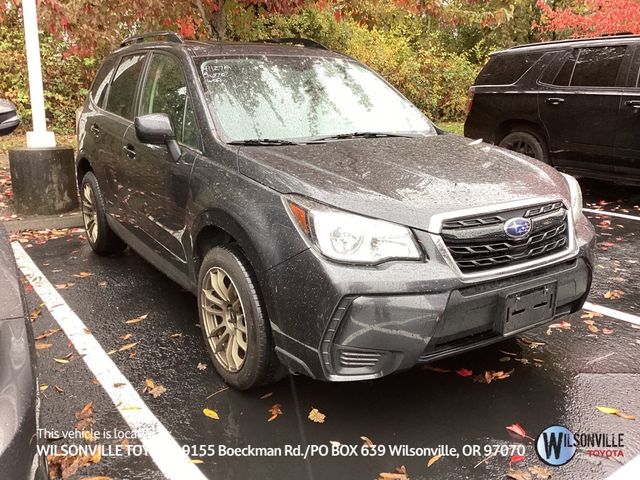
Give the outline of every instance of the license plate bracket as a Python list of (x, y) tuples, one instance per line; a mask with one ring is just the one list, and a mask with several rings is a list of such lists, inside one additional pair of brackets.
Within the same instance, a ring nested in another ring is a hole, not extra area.
[(521, 291), (503, 294), (500, 298), (500, 306), (499, 310), (501, 313), (495, 324), (494, 329), (498, 334), (506, 335), (536, 323), (553, 318), (555, 314), (557, 293), (557, 283), (555, 282), (526, 289)]

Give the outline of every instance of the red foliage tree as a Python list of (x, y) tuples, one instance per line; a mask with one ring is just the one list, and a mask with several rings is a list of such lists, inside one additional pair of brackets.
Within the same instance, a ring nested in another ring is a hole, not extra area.
[(568, 7), (555, 9), (544, 0), (538, 0), (538, 5), (543, 13), (543, 21), (540, 27), (543, 32), (552, 32), (558, 35), (577, 37), (619, 34), (624, 32), (640, 34), (640, 0), (581, 0)]

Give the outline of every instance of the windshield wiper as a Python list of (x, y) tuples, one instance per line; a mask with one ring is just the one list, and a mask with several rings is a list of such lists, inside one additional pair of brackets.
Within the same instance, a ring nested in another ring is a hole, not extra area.
[(260, 138), (258, 139), (237, 140), (229, 142), (228, 143), (232, 145), (258, 146), (267, 146), (290, 145), (299, 145), (299, 143), (293, 141), (282, 139), (276, 139)]
[(314, 141), (333, 140), (349, 139), (358, 138), (372, 138), (395, 137), (414, 138), (420, 135), (404, 133), (382, 132), (353, 132), (351, 133), (337, 134), (333, 135), (318, 137), (313, 138)]

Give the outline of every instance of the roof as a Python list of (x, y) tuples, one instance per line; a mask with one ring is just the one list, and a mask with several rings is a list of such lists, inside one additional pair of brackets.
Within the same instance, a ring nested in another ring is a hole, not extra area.
[(561, 40), (546, 42), (533, 43), (515, 46), (507, 49), (495, 52), (491, 55), (518, 53), (525, 51), (530, 51), (551, 50), (558, 49), (569, 46), (569, 47), (605, 45), (610, 44), (628, 43), (640, 41), (640, 35), (613, 35), (609, 36), (593, 37), (586, 38)]
[(160, 31), (158, 32), (149, 32), (131, 36), (123, 40), (118, 50), (138, 48), (150, 49), (157, 48), (184, 48), (195, 57), (214, 56), (272, 55), (289, 56), (346, 57), (341, 54), (330, 50), (320, 43), (310, 39), (302, 38), (285, 38), (267, 39), (263, 41), (251, 42), (203, 41), (183, 40), (177, 33), (168, 31)]

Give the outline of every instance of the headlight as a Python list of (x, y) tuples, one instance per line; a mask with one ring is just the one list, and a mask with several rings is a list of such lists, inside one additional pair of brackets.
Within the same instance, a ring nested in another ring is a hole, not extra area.
[(562, 173), (568, 185), (570, 191), (571, 199), (571, 206), (574, 223), (576, 223), (582, 214), (583, 202), (581, 188), (578, 182), (574, 177), (564, 173)]
[(418, 260), (422, 258), (411, 231), (407, 227), (346, 212), (323, 205), (298, 196), (284, 197), (285, 205), (292, 219), (304, 236), (326, 257), (342, 262), (364, 264), (376, 264), (389, 260)]

